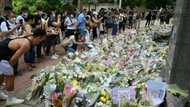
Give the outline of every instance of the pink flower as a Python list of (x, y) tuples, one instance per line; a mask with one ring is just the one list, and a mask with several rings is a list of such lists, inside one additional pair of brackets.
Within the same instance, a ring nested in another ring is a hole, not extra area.
[(105, 65), (110, 66), (112, 65), (112, 59), (110, 58), (105, 61), (104, 62)]
[(70, 84), (66, 84), (64, 88), (64, 95), (67, 96), (71, 96), (76, 92), (75, 88), (71, 85)]

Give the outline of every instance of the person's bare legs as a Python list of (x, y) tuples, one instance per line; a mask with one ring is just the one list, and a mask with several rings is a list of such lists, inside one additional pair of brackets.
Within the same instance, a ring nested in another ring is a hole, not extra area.
[(5, 87), (7, 91), (14, 91), (14, 84), (15, 76), (13, 75), (9, 75), (11, 76), (5, 76), (5, 80), (6, 86)]
[(12, 105), (19, 104), (23, 103), (25, 101), (23, 99), (19, 99), (15, 97), (13, 97), (14, 95), (14, 91), (13, 93), (14, 89), (15, 75), (13, 74), (14, 75), (5, 76), (5, 80), (6, 86), (5, 86), (8, 96), (6, 104), (8, 106)]
[[(8, 76), (0, 75), (0, 86), (4, 85), (3, 84), (4, 81), (5, 83), (5, 90), (8, 92), (5, 94), (4, 91), (3, 87), (0, 91), (0, 99), (3, 100), (7, 100), (8, 98), (9, 95), (10, 96), (11, 95), (13, 90), (14, 90), (14, 76)], [(6, 94), (8, 94), (8, 96), (7, 95)]]
[(3, 87), (4, 83), (3, 85), (4, 81), (4, 75), (0, 75), (0, 100), (6, 100), (8, 97), (9, 96), (5, 94), (4, 91), (4, 85)]

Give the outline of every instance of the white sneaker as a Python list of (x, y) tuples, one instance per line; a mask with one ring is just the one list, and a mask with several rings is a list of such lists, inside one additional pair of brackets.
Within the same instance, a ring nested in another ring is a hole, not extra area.
[(9, 95), (7, 95), (2, 91), (0, 89), (0, 100), (7, 100), (8, 96)]
[(24, 99), (19, 99), (15, 97), (9, 97), (11, 98), (7, 98), (6, 105), (7, 106), (15, 105), (20, 104), (22, 104), (24, 101)]
[(55, 60), (58, 59), (59, 56), (55, 54), (53, 55), (52, 55), (51, 59)]

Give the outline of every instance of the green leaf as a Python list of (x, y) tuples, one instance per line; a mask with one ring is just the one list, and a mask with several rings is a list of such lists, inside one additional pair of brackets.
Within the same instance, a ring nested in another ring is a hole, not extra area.
[(171, 94), (175, 95), (179, 95), (184, 97), (188, 97), (188, 91), (186, 90), (184, 90), (179, 87), (175, 84), (171, 84), (170, 86), (169, 84), (168, 90)]

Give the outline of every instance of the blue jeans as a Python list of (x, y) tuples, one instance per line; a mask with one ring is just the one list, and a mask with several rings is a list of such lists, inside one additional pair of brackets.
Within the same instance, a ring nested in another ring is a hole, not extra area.
[(81, 36), (86, 36), (86, 29), (79, 29), (79, 32)]
[(30, 51), (25, 54), (24, 57), (24, 61), (27, 63), (35, 63), (35, 48), (32, 46)]

